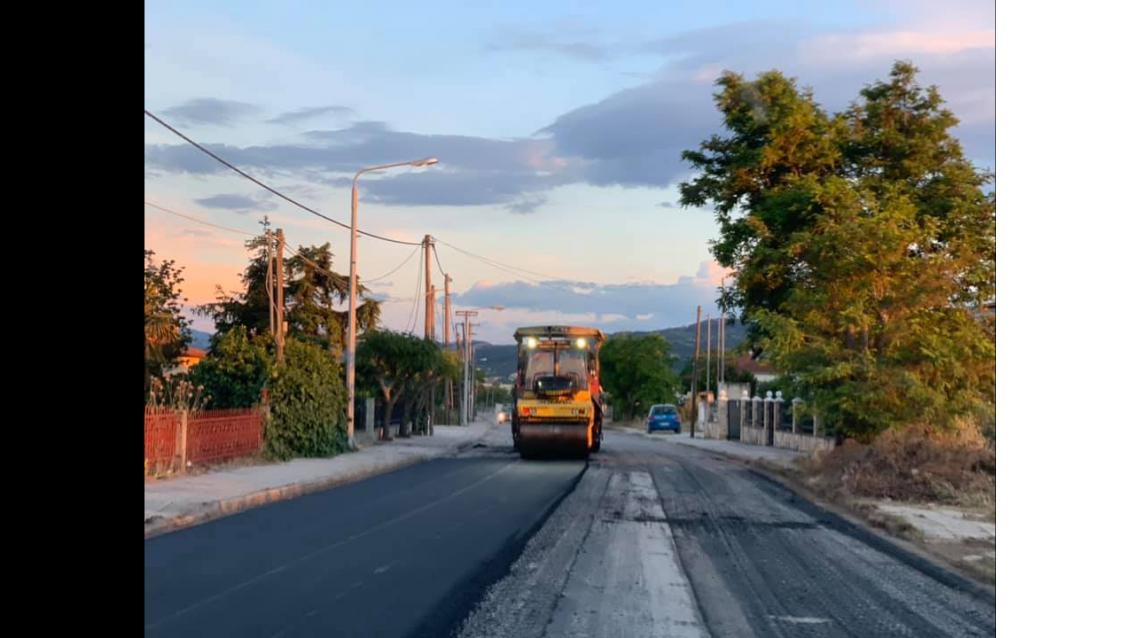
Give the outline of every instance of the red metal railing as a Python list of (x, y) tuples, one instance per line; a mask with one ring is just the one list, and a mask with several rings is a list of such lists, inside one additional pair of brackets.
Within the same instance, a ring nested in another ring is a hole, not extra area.
[(158, 473), (170, 469), (175, 456), (177, 444), (177, 433), (180, 417), (178, 413), (173, 411), (165, 412), (149, 412), (145, 414), (144, 429), (144, 455), (149, 473)]
[(221, 461), (256, 454), (261, 446), (261, 414), (259, 409), (211, 410), (190, 415), (188, 422), (187, 444), (189, 461), (196, 464)]
[[(256, 408), (201, 411), (187, 415), (185, 439), (187, 461), (194, 464), (212, 463), (255, 454), (260, 450), (262, 433), (261, 410)], [(176, 411), (146, 412), (144, 423), (144, 452), (149, 473), (160, 473), (179, 465), (181, 413)]]

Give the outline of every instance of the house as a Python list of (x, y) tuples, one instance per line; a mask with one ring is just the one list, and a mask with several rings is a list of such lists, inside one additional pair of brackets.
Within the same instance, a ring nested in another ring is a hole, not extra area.
[(739, 370), (751, 373), (758, 384), (776, 380), (778, 378), (778, 374), (774, 368), (766, 362), (756, 360), (746, 354), (742, 354), (729, 360), (729, 364)]
[(199, 363), (208, 354), (204, 349), (190, 347), (184, 353), (177, 358), (172, 366), (169, 366), (165, 372), (165, 376), (188, 373), (191, 368)]

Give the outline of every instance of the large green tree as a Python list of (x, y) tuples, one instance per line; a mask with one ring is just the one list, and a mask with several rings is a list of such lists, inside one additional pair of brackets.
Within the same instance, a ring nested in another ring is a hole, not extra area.
[(145, 366), (144, 391), (150, 387), (150, 377), (161, 375), (164, 366), (172, 361), (185, 350), (191, 339), (191, 335), (188, 322), (182, 314), (181, 284), (184, 280), (182, 274), (183, 268), (176, 266), (173, 260), (155, 261), (153, 250), (144, 250), (144, 308)]
[(994, 330), (979, 307), (994, 296), (995, 200), (984, 188), (992, 177), (970, 164), (950, 130), (958, 123), (934, 87), (920, 87), (914, 66), (896, 62), (887, 80), (868, 85), (846, 111), (830, 116), (793, 80), (773, 70), (751, 81), (729, 72), (721, 77), (716, 98), (728, 134), (710, 136), (698, 150), (682, 153), (699, 173), (680, 187), (683, 206), (712, 206), (721, 231), (711, 247), (720, 265), (735, 269), (738, 279), (722, 294), (721, 306), (742, 312), (753, 326), (749, 342), (822, 411), (842, 433), (868, 438), (888, 427), (910, 422), (946, 423), (955, 416), (984, 412), (994, 399)]
[(669, 342), (659, 335), (636, 336), (632, 335), (618, 335), (606, 341), (600, 350), (601, 382), (612, 402), (615, 415), (630, 419), (646, 414), (652, 405), (662, 403), (675, 404), (679, 380), (672, 368)]

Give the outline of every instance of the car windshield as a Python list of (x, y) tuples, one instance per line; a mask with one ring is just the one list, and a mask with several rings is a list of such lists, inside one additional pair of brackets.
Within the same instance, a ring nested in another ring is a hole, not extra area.
[(651, 416), (660, 416), (675, 415), (677, 412), (675, 407), (671, 406), (656, 406), (651, 409)]

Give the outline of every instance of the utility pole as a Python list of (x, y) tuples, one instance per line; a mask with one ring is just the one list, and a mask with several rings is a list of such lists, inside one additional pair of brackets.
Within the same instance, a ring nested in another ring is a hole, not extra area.
[(474, 328), (480, 324), (476, 324), (468, 323), (468, 338), (467, 342), (468, 352), (468, 360), (470, 368), (470, 395), (468, 405), (470, 412), (468, 419), (473, 420), (477, 412), (478, 383), (476, 373), (476, 368), (474, 356), (474, 340), (475, 332)]
[(725, 370), (725, 348), (726, 344), (725, 335), (725, 329), (726, 323), (723, 311), (720, 318), (719, 333), (719, 348), (720, 352), (718, 370), (718, 383), (724, 384)]
[(284, 270), (283, 266), (284, 256), (284, 234), (282, 228), (277, 228), (276, 233), (276, 295), (277, 299), (276, 308), (277, 321), (276, 334), (276, 360), (279, 365), (284, 363), (285, 329), (284, 280)]
[(693, 362), (691, 380), (691, 405), (690, 428), (690, 438), (695, 438), (696, 406), (696, 386), (697, 371), (696, 367), (699, 359), (700, 345), (700, 330), (701, 308), (698, 304), (697, 311), (695, 351)]
[(431, 276), (432, 272), (431, 265), (431, 253), (432, 247), (430, 235), (425, 235), (423, 241), (424, 267), (424, 286), (425, 303), (424, 336), (424, 340), (433, 340), (434, 336), (434, 311)]
[[(718, 393), (719, 391), (719, 386), (724, 383), (725, 370), (724, 353), (726, 343), (724, 329), (725, 331), (725, 316), (722, 309), (719, 322), (718, 347), (719, 354), (718, 361)], [(722, 276), (721, 285), (722, 293), (724, 288), (724, 279)]]
[[(445, 352), (449, 349), (450, 343), (449, 339), (451, 322), (450, 293), (450, 275), (445, 273), (444, 286), (444, 300), (443, 333), (443, 343)], [(446, 422), (451, 423), (450, 419), (453, 405), (452, 382), (450, 377), (446, 380), (445, 387), (446, 396), (445, 403)]]
[(471, 310), (459, 310), (454, 314), (463, 317), (463, 354), (464, 368), (463, 397), (461, 407), (462, 411), (461, 416), (461, 425), (467, 425), (468, 423), (471, 405), (471, 395), (470, 390), (471, 382), (471, 342), (470, 317), (477, 316), (478, 312)]
[(270, 334), (275, 336), (278, 325), (276, 314), (275, 301), (275, 296), (273, 290), (273, 280), (275, 267), (274, 250), (275, 237), (267, 226), (265, 229), (265, 241), (264, 256), (266, 260), (267, 272), (265, 285), (268, 303), (269, 313), (269, 326)]
[(707, 393), (711, 388), (711, 323), (712, 319), (711, 314), (706, 320), (706, 384), (705, 389)]

